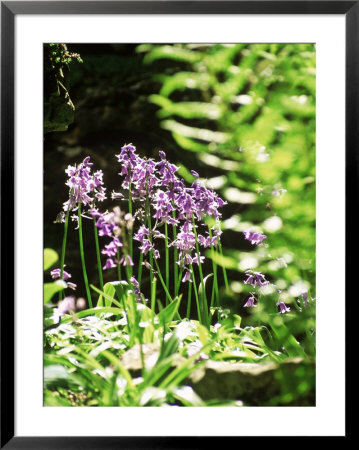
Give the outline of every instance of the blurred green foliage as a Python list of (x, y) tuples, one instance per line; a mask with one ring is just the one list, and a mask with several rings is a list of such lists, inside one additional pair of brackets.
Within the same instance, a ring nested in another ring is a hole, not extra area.
[[(208, 167), (218, 175), (206, 180), (209, 186), (218, 190), (231, 205), (231, 215), (223, 223), (225, 256), (217, 262), (241, 273), (248, 268), (267, 273), (280, 292), (278, 298), (290, 305), (305, 290), (315, 296), (315, 93), (316, 81), (315, 72), (316, 56), (314, 44), (185, 44), (163, 45), (142, 44), (136, 51), (144, 53), (144, 63), (156, 64), (161, 68), (155, 76), (159, 84), (159, 91), (149, 98), (157, 107), (162, 127), (170, 132), (177, 145), (182, 149), (193, 153), (198, 162), (196, 166)], [(242, 239), (237, 233), (256, 226), (267, 235), (266, 245), (255, 248), (243, 242), (243, 250), (234, 250), (232, 243)], [(232, 279), (233, 295), (241, 297), (248, 289), (239, 274)], [(188, 170), (182, 169), (182, 175), (188, 178)]]

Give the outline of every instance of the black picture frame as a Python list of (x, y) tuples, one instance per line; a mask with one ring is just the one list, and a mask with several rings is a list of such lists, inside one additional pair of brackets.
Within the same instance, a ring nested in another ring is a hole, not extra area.
[(15, 16), (21, 14), (217, 14), (334, 14), (345, 15), (346, 23), (346, 270), (346, 290), (347, 296), (350, 288), (349, 281), (355, 279), (355, 264), (350, 263), (358, 245), (349, 240), (350, 232), (349, 208), (358, 204), (358, 170), (359, 136), (358, 130), (359, 118), (359, 1), (200, 1), (150, 1), (1, 1), (1, 211), (0, 215), (1, 239), (1, 373), (0, 399), (1, 403), (1, 431), (0, 448), (13, 449), (59, 449), (172, 448), (198, 448), (206, 446), (219, 445), (223, 437), (71, 437), (36, 437), (14, 436), (15, 411), (14, 398), (14, 323), (7, 318), (14, 316), (14, 229), (14, 53)]

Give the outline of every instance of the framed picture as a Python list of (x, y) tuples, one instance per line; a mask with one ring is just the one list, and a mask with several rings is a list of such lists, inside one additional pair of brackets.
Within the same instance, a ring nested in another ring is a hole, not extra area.
[(196, 448), (230, 437), (279, 436), (345, 436), (345, 292), (355, 274), (350, 258), (353, 241), (345, 254), (350, 211), (357, 203), (359, 4), (355, 1), (165, 1), (118, 1), (32, 2), (2, 1), (1, 10), (1, 448)]

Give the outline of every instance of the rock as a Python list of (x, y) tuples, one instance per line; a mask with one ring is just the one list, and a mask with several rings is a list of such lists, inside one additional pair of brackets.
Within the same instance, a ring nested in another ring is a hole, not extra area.
[(44, 101), (44, 133), (52, 132), (57, 131), (67, 131), (68, 125), (72, 123), (74, 119), (74, 112), (75, 108), (69, 96), (67, 91), (60, 95), (56, 92), (52, 93), (47, 101)]
[[(216, 399), (223, 400), (241, 400), (246, 405), (254, 406), (277, 405), (284, 405), (297, 406), (302, 405), (315, 406), (315, 396), (313, 391), (315, 368), (314, 362), (305, 361), (301, 358), (293, 358), (279, 364), (274, 362), (260, 363), (234, 363), (226, 361), (220, 361), (208, 360), (200, 366), (194, 369), (182, 384), (191, 386), (194, 390), (204, 401)], [(122, 356), (122, 363), (130, 372), (134, 376), (140, 376), (142, 367), (140, 353), (140, 345), (135, 345)], [(142, 348), (147, 370), (155, 366), (161, 346), (157, 344), (144, 344)], [(177, 366), (183, 363), (186, 359), (176, 353), (172, 366)], [(307, 390), (303, 389), (303, 382), (307, 383)], [(297, 389), (301, 382), (302, 388)]]
[[(140, 345), (137, 344), (123, 354), (121, 361), (125, 368), (130, 371), (133, 376), (140, 376), (142, 368), (142, 363), (140, 349)], [(153, 367), (156, 363), (159, 355), (160, 349), (160, 345), (158, 344), (148, 343), (150, 344), (142, 344), (142, 350), (144, 355), (145, 361), (145, 366), (148, 370)]]
[(265, 363), (261, 364), (249, 363), (234, 363), (223, 361), (214, 361), (208, 360), (203, 366), (191, 373), (189, 377), (190, 383), (193, 388), (203, 400), (220, 399), (237, 399), (255, 404), (259, 401), (268, 400), (272, 397), (279, 394), (273, 375), (278, 366), (274, 363)]

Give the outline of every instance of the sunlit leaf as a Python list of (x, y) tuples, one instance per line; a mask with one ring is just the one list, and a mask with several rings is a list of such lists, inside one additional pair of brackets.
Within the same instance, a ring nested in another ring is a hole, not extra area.
[(52, 249), (48, 248), (45, 248), (44, 251), (44, 269), (45, 271), (52, 267), (58, 259), (58, 255), (56, 251)]
[(58, 293), (66, 288), (67, 284), (63, 281), (59, 280), (56, 281), (51, 283), (45, 283), (44, 286), (44, 304), (45, 304), (49, 303), (55, 294)]

